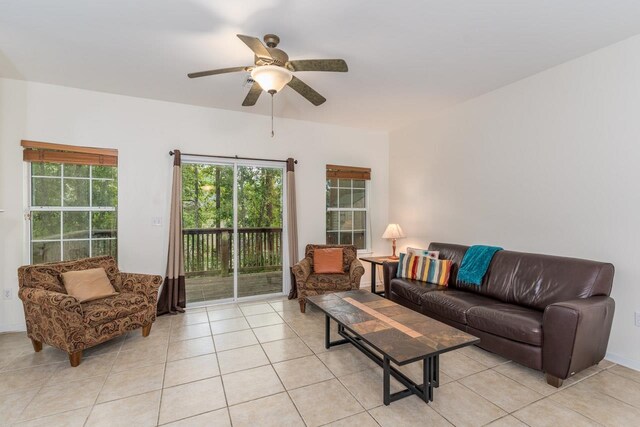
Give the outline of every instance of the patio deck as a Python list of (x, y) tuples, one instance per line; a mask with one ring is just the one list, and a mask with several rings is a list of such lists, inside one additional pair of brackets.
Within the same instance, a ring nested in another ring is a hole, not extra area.
[[(186, 293), (187, 303), (210, 301), (233, 297), (233, 275), (225, 277), (216, 276), (202, 277), (186, 277)], [(276, 271), (274, 272), (267, 272), (243, 274), (239, 274), (238, 279), (238, 297), (278, 293), (282, 292), (282, 271)]]

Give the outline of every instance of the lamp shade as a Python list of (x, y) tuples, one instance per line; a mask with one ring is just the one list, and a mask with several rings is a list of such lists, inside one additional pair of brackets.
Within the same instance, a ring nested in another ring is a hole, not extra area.
[(382, 236), (382, 238), (387, 239), (391, 239), (404, 238), (405, 236), (402, 229), (399, 224), (389, 224), (386, 229)]
[(293, 76), (290, 71), (283, 67), (272, 65), (266, 65), (262, 66), (258, 66), (251, 71), (251, 75), (254, 81), (258, 82), (258, 83), (263, 90), (269, 93), (279, 92), (286, 84), (290, 82)]

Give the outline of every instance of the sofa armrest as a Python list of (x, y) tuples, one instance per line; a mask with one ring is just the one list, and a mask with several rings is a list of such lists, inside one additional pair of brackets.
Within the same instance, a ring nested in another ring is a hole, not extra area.
[(122, 282), (121, 285), (121, 291), (125, 291), (135, 293), (142, 293), (146, 295), (150, 295), (157, 292), (163, 281), (162, 276), (158, 275), (131, 273), (120, 273)]
[(394, 262), (385, 261), (383, 264), (383, 278), (385, 297), (390, 300), (390, 283), (391, 279), (395, 278), (397, 273), (398, 262)]
[(543, 330), (544, 334), (543, 351), (543, 371), (560, 379), (565, 379), (577, 372), (601, 361), (605, 355), (611, 329), (615, 306), (614, 300), (607, 296), (596, 296), (552, 304), (545, 308), (543, 319)]
[(352, 289), (358, 289), (360, 285), (360, 281), (365, 272), (364, 268), (360, 260), (359, 261), (357, 258), (352, 261), (350, 265), (349, 272), (350, 281), (352, 285)]
[(42, 306), (47, 306), (70, 314), (71, 315), (76, 314), (82, 317), (82, 309), (79, 301), (74, 297), (70, 295), (38, 288), (24, 287), (20, 289), (19, 294), (20, 299), (24, 302)]
[(292, 270), (296, 279), (296, 283), (299, 288), (304, 286), (306, 282), (312, 271), (311, 262), (308, 258), (304, 258), (293, 266)]
[(19, 297), (23, 302), (28, 335), (32, 339), (54, 346), (70, 353), (80, 350), (84, 347), (85, 326), (83, 320), (83, 311), (79, 302), (75, 297), (65, 294), (37, 288), (23, 287), (19, 291)]

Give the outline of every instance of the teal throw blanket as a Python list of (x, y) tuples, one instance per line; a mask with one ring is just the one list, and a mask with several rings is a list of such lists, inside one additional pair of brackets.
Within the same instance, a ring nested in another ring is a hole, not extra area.
[(480, 286), (492, 259), (495, 253), (503, 249), (504, 248), (499, 247), (480, 245), (472, 245), (466, 252), (463, 257), (457, 277), (457, 282), (464, 283)]

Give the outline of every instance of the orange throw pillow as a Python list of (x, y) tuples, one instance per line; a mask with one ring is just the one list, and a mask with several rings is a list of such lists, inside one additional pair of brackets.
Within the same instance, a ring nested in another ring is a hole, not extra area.
[(118, 294), (110, 282), (103, 267), (85, 270), (65, 272), (61, 274), (63, 283), (68, 294), (76, 298), (81, 302), (89, 301)]
[(325, 248), (323, 249), (315, 249), (313, 258), (314, 264), (314, 272), (321, 274), (340, 273), (344, 273), (343, 268), (343, 248)]

